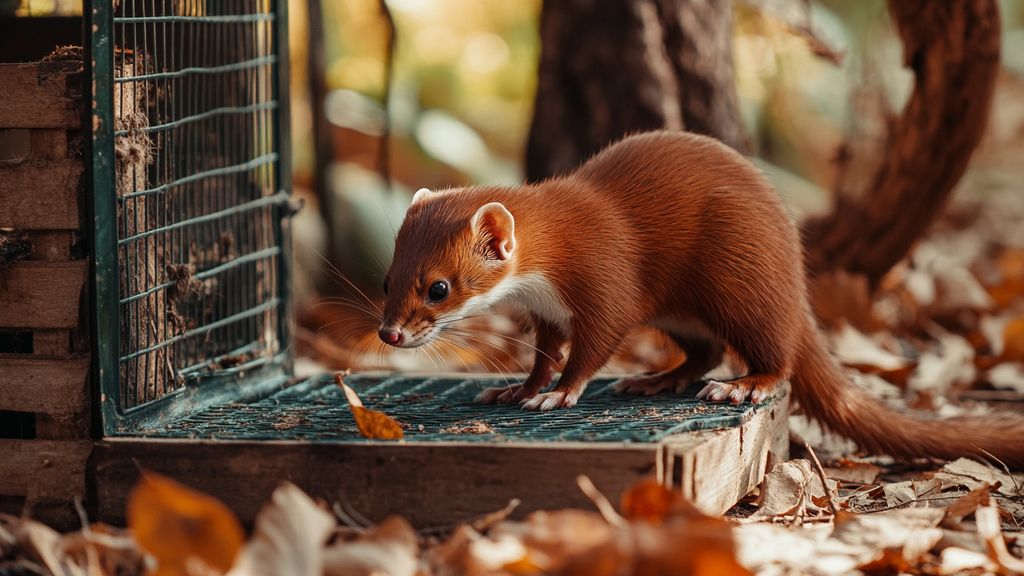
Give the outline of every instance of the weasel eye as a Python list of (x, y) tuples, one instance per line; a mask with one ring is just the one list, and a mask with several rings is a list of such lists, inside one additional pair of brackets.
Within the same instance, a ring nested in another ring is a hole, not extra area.
[(388, 293), (389, 288), (389, 284), (387, 279), (385, 279), (383, 283), (383, 291), (386, 296)]
[(428, 298), (433, 302), (438, 302), (443, 300), (448, 296), (449, 290), (449, 284), (445, 281), (441, 280), (433, 283), (428, 290)]

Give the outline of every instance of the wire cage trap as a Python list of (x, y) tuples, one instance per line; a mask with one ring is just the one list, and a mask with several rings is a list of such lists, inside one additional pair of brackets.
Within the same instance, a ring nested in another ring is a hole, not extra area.
[[(471, 401), (480, 388), (504, 381), (493, 375), (439, 377), (355, 375), (349, 381), (372, 405), (386, 410), (407, 426), (405, 442), (397, 445), (359, 439), (338, 389), (327, 377), (294, 382), (290, 366), (289, 137), (287, 90), (287, 0), (116, 0), (92, 3), (86, 15), (87, 57), (92, 82), (91, 145), (88, 161), (92, 220), (94, 361), (104, 439), (90, 446), (89, 467), (101, 517), (115, 521), (123, 514), (125, 493), (142, 465), (180, 477), (220, 497), (247, 519), (284, 476), (329, 499), (335, 490), (363, 493), (380, 514), (396, 511), (395, 493), (412, 495), (446, 486), (482, 485), (455, 510), (428, 506), (409, 513), (424, 521), (438, 521), (452, 514), (487, 511), (512, 497), (547, 494), (528, 506), (567, 504), (548, 489), (552, 477), (588, 473), (618, 489), (656, 470), (710, 510), (725, 510), (763, 475), (769, 452), (785, 454), (785, 394), (761, 406), (708, 406), (691, 397), (626, 398), (611, 393), (613, 378), (598, 378), (574, 410), (553, 413), (525, 413), (512, 406), (480, 406)], [(728, 478), (703, 486), (698, 469), (708, 478)]]
[[(288, 157), (285, 90), (279, 88), (286, 62), (285, 2), (273, 0), (123, 0), (93, 5), (91, 42), (95, 96), (93, 115), (93, 166), (98, 354), (105, 432), (115, 434), (132, 430), (150, 414), (165, 414), (170, 407), (188, 408), (220, 395), (280, 385), (287, 369), (287, 249)], [(244, 387), (236, 380), (246, 374)]]

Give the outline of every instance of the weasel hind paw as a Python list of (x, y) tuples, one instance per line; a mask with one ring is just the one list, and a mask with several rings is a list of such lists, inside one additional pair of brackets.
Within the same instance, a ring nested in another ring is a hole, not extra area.
[(714, 380), (709, 380), (706, 386), (697, 394), (697, 398), (713, 402), (729, 402), (733, 404), (739, 404), (749, 400), (754, 403), (759, 403), (766, 399), (770, 394), (752, 385), (743, 382), (742, 378), (735, 381), (725, 382)]
[(576, 405), (578, 398), (565, 392), (559, 391), (550, 391), (552, 392), (541, 393), (522, 401), (522, 409), (528, 410), (550, 411), (559, 408), (570, 408)]
[(520, 401), (534, 396), (534, 394), (529, 393), (524, 384), (516, 384), (512, 385), (486, 388), (477, 395), (475, 399), (476, 403), (489, 404), (509, 404)]

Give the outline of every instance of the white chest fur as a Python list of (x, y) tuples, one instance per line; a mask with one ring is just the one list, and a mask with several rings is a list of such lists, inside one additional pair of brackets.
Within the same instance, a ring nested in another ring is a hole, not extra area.
[(470, 299), (467, 303), (467, 308), (485, 308), (500, 302), (515, 304), (559, 327), (565, 333), (570, 333), (572, 314), (551, 282), (541, 274), (533, 273), (529, 274), (517, 274), (503, 280), (487, 293)]

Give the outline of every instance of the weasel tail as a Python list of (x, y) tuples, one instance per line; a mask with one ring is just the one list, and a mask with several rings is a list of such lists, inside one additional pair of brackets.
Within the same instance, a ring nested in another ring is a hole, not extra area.
[(809, 320), (804, 332), (792, 380), (794, 394), (807, 414), (830, 430), (854, 441), (863, 449), (876, 454), (887, 454), (897, 458), (930, 457), (949, 459), (964, 457), (996, 459), (1013, 469), (1024, 469), (1024, 416), (1006, 412), (980, 416), (933, 419), (917, 417), (891, 409), (880, 400), (854, 386), (842, 372), (833, 356), (826, 351), (825, 343)]

